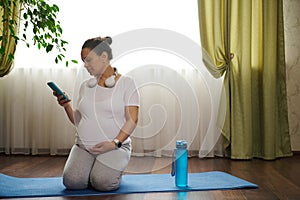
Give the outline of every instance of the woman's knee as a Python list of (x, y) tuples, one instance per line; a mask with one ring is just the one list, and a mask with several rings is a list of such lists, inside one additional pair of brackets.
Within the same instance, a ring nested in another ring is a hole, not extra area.
[(67, 189), (84, 189), (88, 187), (89, 181), (89, 175), (94, 161), (94, 157), (92, 156), (84, 150), (77, 146), (75, 144), (72, 148), (71, 152), (65, 165), (63, 173), (63, 183)]
[(119, 188), (121, 181), (121, 172), (118, 172), (118, 175), (113, 176), (111, 175), (113, 174), (105, 173), (98, 175), (94, 175), (90, 176), (90, 182), (92, 187), (97, 190), (102, 191), (109, 191), (116, 190)]
[(63, 182), (64, 186), (68, 189), (86, 189), (88, 186), (88, 177), (82, 177), (77, 174), (69, 173), (66, 170), (63, 174)]

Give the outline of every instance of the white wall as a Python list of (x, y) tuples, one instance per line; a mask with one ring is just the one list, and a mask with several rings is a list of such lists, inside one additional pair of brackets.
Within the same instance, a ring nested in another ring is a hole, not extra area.
[(291, 138), (292, 148), (293, 151), (300, 151), (300, 77), (300, 16), (300, 0), (284, 0), (284, 9), (285, 31), (286, 59), (287, 67), (287, 92), (288, 96), (289, 118), (289, 122)]

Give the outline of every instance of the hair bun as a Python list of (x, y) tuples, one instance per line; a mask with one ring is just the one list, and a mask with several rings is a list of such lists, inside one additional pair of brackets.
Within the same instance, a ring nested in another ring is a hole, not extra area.
[(103, 41), (104, 41), (110, 45), (112, 44), (112, 38), (108, 36), (106, 37), (105, 37)]
[(105, 42), (110, 45), (112, 44), (112, 38), (108, 36), (104, 37), (103, 38), (99, 36), (100, 37), (96, 37), (92, 39), (100, 41), (103, 42)]

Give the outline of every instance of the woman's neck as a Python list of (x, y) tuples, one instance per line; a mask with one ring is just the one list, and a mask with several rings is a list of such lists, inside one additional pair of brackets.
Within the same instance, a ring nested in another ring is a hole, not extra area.
[(111, 76), (115, 73), (115, 69), (112, 67), (110, 66), (112, 65), (108, 65), (106, 69), (102, 75), (101, 74), (101, 79), (105, 80), (107, 78)]

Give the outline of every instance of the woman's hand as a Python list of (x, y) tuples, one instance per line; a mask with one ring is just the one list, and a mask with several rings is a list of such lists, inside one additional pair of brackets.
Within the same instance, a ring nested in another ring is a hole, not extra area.
[(56, 92), (53, 92), (53, 95), (57, 97), (57, 100), (59, 104), (60, 105), (65, 108), (69, 105), (70, 100), (66, 100), (63, 96), (64, 95), (59, 95), (58, 97)]
[(115, 149), (116, 147), (114, 143), (113, 142), (105, 141), (100, 143), (99, 143), (95, 145), (91, 148), (90, 147), (89, 151), (96, 154), (102, 154)]

